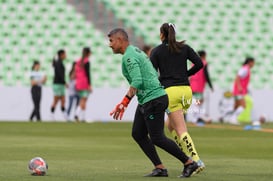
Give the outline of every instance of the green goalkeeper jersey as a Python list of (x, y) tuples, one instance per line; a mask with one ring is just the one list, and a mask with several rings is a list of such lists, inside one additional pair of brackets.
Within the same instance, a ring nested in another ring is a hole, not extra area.
[(131, 45), (129, 45), (126, 50), (122, 58), (122, 72), (124, 76), (128, 81), (131, 86), (137, 89), (137, 93), (136, 93), (138, 100), (139, 104), (144, 104), (154, 99), (164, 95), (166, 94), (158, 79), (158, 76), (149, 59), (146, 54), (136, 47)]

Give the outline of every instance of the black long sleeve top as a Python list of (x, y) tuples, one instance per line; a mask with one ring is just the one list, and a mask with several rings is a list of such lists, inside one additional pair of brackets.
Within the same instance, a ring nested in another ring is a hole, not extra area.
[[(159, 70), (159, 79), (164, 88), (167, 88), (171, 86), (188, 85), (190, 85), (188, 78), (189, 76), (193, 75), (200, 70), (203, 66), (203, 64), (200, 58), (190, 46), (186, 44), (183, 45), (180, 52), (178, 53), (171, 53), (168, 48), (168, 45), (166, 41), (164, 41), (159, 45), (152, 50), (150, 59), (154, 67), (158, 72)], [(187, 60), (190, 60), (194, 65), (188, 71), (187, 66)]]

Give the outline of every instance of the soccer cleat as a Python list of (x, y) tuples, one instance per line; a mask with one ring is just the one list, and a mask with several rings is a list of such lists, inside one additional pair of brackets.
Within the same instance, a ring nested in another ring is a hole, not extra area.
[(167, 169), (165, 169), (155, 168), (152, 172), (144, 176), (145, 177), (168, 177), (168, 173)]
[(202, 160), (198, 160), (197, 162), (198, 168), (196, 172), (197, 174), (204, 170), (205, 169), (205, 165), (203, 161), (202, 163)]
[(184, 168), (182, 172), (182, 176), (181, 174), (180, 178), (189, 177), (193, 175), (197, 172), (198, 168), (198, 164), (194, 161), (193, 162), (189, 164), (184, 166)]

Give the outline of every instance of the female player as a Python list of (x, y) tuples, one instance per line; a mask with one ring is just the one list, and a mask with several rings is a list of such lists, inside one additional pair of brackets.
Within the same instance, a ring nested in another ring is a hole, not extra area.
[(91, 80), (90, 71), (90, 67), (89, 58), (91, 54), (91, 52), (90, 48), (86, 47), (82, 49), (82, 57), (76, 61), (75, 66), (76, 88), (78, 96), (79, 94), (80, 99), (79, 104), (76, 110), (76, 113), (75, 118), (78, 123), (80, 119), (84, 122), (85, 121), (85, 117), (86, 103), (90, 92), (92, 92)]
[(32, 70), (30, 74), (31, 82), (31, 93), (34, 106), (34, 109), (30, 117), (30, 121), (32, 121), (35, 116), (36, 116), (37, 121), (41, 121), (40, 112), (41, 91), (41, 85), (45, 83), (47, 79), (45, 75), (41, 72), (40, 71), (40, 64), (38, 61), (34, 61), (33, 65), (32, 66)]
[(191, 118), (191, 122), (193, 123), (197, 123), (203, 125), (204, 123), (208, 123), (209, 121), (206, 117), (206, 120), (201, 113), (201, 108), (204, 101), (204, 92), (206, 83), (208, 83), (209, 86), (212, 91), (213, 91), (213, 87), (210, 78), (208, 68), (208, 64), (206, 60), (206, 53), (204, 50), (200, 50), (199, 52), (198, 50), (198, 55), (199, 55), (204, 65), (202, 69), (197, 72), (197, 73), (190, 77), (190, 85), (192, 90), (193, 98), (198, 101), (198, 104), (193, 104), (191, 108), (193, 109), (191, 110), (198, 110), (190, 114), (188, 114)]
[(75, 70), (75, 65), (77, 64), (73, 63), (72, 66), (71, 71), (70, 69), (69, 76), (70, 80), (68, 84), (68, 89), (69, 99), (67, 111), (67, 117), (69, 121), (70, 119), (70, 115), (71, 109), (75, 100), (76, 104), (76, 108), (78, 106), (79, 102), (79, 97), (78, 95), (75, 87), (76, 83)]
[[(175, 25), (170, 23), (164, 23), (160, 28), (160, 38), (162, 43), (152, 50), (150, 58), (154, 67), (159, 73), (159, 79), (161, 83), (164, 87), (168, 95), (169, 99), (169, 103), (167, 112), (169, 120), (168, 125), (169, 130), (172, 134), (180, 148), (189, 156), (198, 163), (199, 167), (198, 171), (201, 171), (204, 167), (204, 163), (200, 159), (193, 143), (191, 137), (188, 132), (183, 113), (187, 111), (191, 104), (192, 98), (192, 93), (189, 82), (188, 77), (194, 74), (200, 70), (203, 66), (202, 62), (200, 58), (194, 51), (191, 47), (185, 44), (184, 41), (180, 42), (176, 41), (175, 29)], [(187, 62), (188, 58), (194, 65), (187, 71)]]
[(66, 84), (65, 77), (65, 67), (63, 63), (63, 62), (66, 58), (66, 52), (63, 50), (59, 50), (57, 54), (58, 54), (57, 60), (54, 59), (53, 61), (54, 73), (53, 90), (54, 94), (54, 99), (52, 104), (51, 109), (52, 118), (54, 119), (54, 114), (56, 106), (59, 101), (61, 102), (61, 111), (62, 111), (65, 118), (66, 120), (65, 105), (65, 88)]
[(139, 103), (135, 113), (135, 116), (132, 131), (132, 135), (134, 139), (138, 144), (142, 150), (155, 166), (153, 172), (145, 176), (154, 177), (167, 177), (168, 173), (160, 159), (155, 148), (155, 145), (163, 149), (182, 162), (184, 167), (181, 177), (189, 177), (196, 171), (198, 167), (197, 163), (193, 161), (182, 151), (179, 148), (174, 142), (166, 137), (164, 133), (164, 112), (168, 105), (168, 98), (157, 77), (157, 74), (150, 62), (147, 55), (136, 47), (129, 44), (128, 35), (123, 29), (118, 28), (113, 30), (108, 34), (110, 46), (115, 54), (122, 54), (122, 72), (124, 76), (128, 80), (130, 87), (122, 102), (118, 104), (110, 114), (115, 119), (121, 119), (131, 99), (136, 95)]
[(235, 110), (231, 117), (230, 123), (233, 124), (239, 124), (237, 118), (244, 110), (246, 106), (245, 101), (245, 96), (248, 92), (248, 85), (250, 80), (251, 74), (251, 68), (254, 66), (255, 62), (254, 58), (248, 57), (250, 58), (246, 58), (245, 63), (244, 61), (243, 65), (238, 72), (234, 82), (233, 90), (233, 94), (235, 97), (235, 103), (234, 108)]

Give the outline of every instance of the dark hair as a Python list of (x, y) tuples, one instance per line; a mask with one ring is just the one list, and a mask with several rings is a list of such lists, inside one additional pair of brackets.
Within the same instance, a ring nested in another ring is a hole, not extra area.
[(116, 28), (112, 30), (108, 33), (108, 37), (110, 37), (117, 34), (121, 35), (124, 40), (129, 41), (129, 38), (127, 33), (124, 29), (120, 28)]
[(31, 68), (31, 70), (34, 70), (35, 66), (40, 64), (40, 62), (36, 60), (35, 59)]
[(65, 52), (65, 50), (62, 49), (58, 50), (57, 55), (57, 60), (55, 56), (52, 61), (52, 66), (54, 67), (55, 66), (55, 62), (58, 60), (60, 60), (61, 54), (62, 56)]
[(144, 45), (142, 48), (142, 49), (147, 55), (148, 51), (149, 51), (153, 48), (149, 45)]
[(169, 51), (173, 53), (177, 53), (180, 52), (181, 49), (184, 44), (185, 41), (181, 41), (181, 42), (176, 41), (175, 26), (174, 24), (170, 23), (165, 23), (161, 25), (160, 29), (160, 33), (162, 33), (162, 35), (163, 35), (165, 39), (164, 40), (168, 42), (168, 47)]
[(244, 62), (243, 65), (245, 65), (251, 62), (254, 62), (256, 60), (252, 57), (247, 57)]
[(202, 57), (206, 56), (206, 54), (205, 50), (199, 50), (198, 53), (199, 56)]
[(66, 51), (62, 49), (57, 52), (58, 58), (59, 60), (60, 58), (65, 52)]
[(84, 59), (87, 55), (91, 53), (91, 49), (88, 47), (84, 47), (82, 51), (81, 63), (81, 67), (85, 66), (84, 65)]

